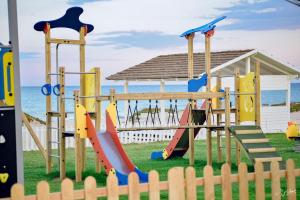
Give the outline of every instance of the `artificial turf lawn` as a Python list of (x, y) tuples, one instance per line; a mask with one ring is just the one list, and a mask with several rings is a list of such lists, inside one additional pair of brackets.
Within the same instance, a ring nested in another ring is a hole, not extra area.
[[(160, 180), (167, 180), (167, 173), (170, 168), (177, 166), (185, 167), (189, 166), (188, 154), (181, 158), (163, 161), (164, 160), (154, 161), (149, 159), (152, 151), (157, 151), (163, 149), (169, 142), (155, 142), (157, 143), (139, 144), (133, 144), (123, 145), (130, 158), (136, 166), (143, 171), (157, 170), (160, 175)], [(60, 183), (57, 162), (54, 162), (53, 171), (46, 176), (44, 160), (38, 151), (32, 151), (30, 152), (25, 152), (24, 155), (25, 188), (26, 194), (36, 194), (36, 184), (42, 180), (46, 180), (50, 185), (51, 192), (60, 191)], [(272, 144), (278, 151), (285, 161), (290, 158), (294, 160), (296, 168), (300, 168), (300, 154), (293, 151), (294, 142), (287, 140), (284, 134), (266, 134)], [(95, 173), (95, 160), (92, 148), (87, 148), (87, 157), (86, 170), (83, 175), (83, 179), (88, 176), (93, 176), (96, 178), (98, 186), (105, 186), (106, 176), (103, 170), (100, 174)], [(206, 145), (205, 140), (195, 141), (195, 167), (197, 177), (203, 176), (203, 169), (206, 164)], [(67, 149), (67, 177), (75, 180), (74, 149)], [(213, 139), (213, 166), (215, 175), (220, 175), (222, 163), (217, 162), (216, 140)], [(255, 185), (249, 182), (249, 188), (250, 200), (255, 198)], [(232, 173), (237, 173), (237, 167), (235, 164), (235, 149), (232, 149)], [(253, 167), (243, 152), (242, 155), (242, 161), (248, 164), (248, 171), (253, 171)], [(233, 184), (233, 198), (238, 200), (238, 184)], [(270, 195), (270, 181), (266, 181), (266, 197), (271, 198)], [(221, 198), (221, 187), (216, 185), (215, 190), (217, 199)], [(300, 200), (300, 178), (297, 178), (297, 196)], [(200, 199), (203, 199), (203, 188), (198, 186), (198, 195)], [(79, 189), (83, 188), (83, 182), (79, 183), (74, 183), (74, 188)], [(161, 196), (163, 199), (167, 199), (167, 192), (162, 192)], [(286, 190), (286, 185), (284, 181), (282, 181), (282, 190)], [(142, 199), (147, 199), (147, 195), (142, 193)], [(232, 139), (232, 147), (235, 147), (235, 143)], [(223, 150), (223, 159), (225, 159), (225, 155)], [(283, 195), (282, 199), (286, 199), (287, 197)]]

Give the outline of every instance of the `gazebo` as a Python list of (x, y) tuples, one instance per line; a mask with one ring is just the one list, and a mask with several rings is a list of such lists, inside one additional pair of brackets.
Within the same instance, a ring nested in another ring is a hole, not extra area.
[[(281, 62), (272, 57), (265, 54), (254, 49), (248, 49), (244, 50), (231, 50), (227, 51), (211, 52), (211, 74), (214, 78), (218, 76), (223, 78), (222, 86), (227, 87), (234, 88), (233, 78), (236, 70), (238, 68), (241, 75), (254, 71), (255, 62), (260, 61), (261, 85), (261, 91), (281, 91), (281, 93), (285, 94), (285, 102), (279, 102), (278, 105), (265, 103), (261, 105), (261, 123), (262, 129), (266, 132), (272, 132), (283, 131), (287, 127), (287, 123), (290, 119), (290, 84), (291, 80), (300, 77), (300, 71), (289, 64)], [(188, 53), (181, 53), (179, 54), (161, 55), (144, 62), (128, 68), (124, 70), (111, 75), (106, 78), (108, 80), (120, 81), (124, 82), (124, 92), (128, 94), (128, 86), (130, 82), (143, 82), (148, 81), (160, 83), (160, 91), (164, 93), (166, 81), (188, 81)], [(194, 53), (194, 72), (195, 78), (202, 75), (205, 70), (205, 53)], [(161, 111), (162, 116), (165, 116), (163, 103), (161, 103)]]

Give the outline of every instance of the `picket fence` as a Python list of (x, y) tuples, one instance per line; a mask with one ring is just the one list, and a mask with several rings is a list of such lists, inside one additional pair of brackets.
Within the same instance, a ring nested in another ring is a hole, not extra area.
[[(155, 171), (150, 171), (149, 176), (149, 183), (140, 184), (137, 173), (131, 173), (128, 178), (129, 184), (125, 186), (118, 186), (118, 182), (116, 176), (112, 175), (108, 176), (106, 187), (97, 188), (96, 180), (92, 177), (85, 178), (84, 189), (78, 190), (74, 190), (73, 182), (69, 179), (65, 179), (61, 184), (61, 192), (50, 193), (49, 184), (44, 181), (37, 183), (37, 195), (24, 196), (24, 187), (20, 184), (16, 184), (12, 187), (11, 194), (11, 200), (44, 200), (48, 199), (67, 200), (79, 199), (94, 200), (100, 197), (107, 197), (108, 200), (118, 200), (121, 195), (127, 195), (129, 200), (139, 200), (142, 194), (151, 200), (157, 200), (162, 198), (161, 193), (166, 192), (169, 200), (188, 200), (203, 199), (208, 200), (215, 199), (224, 199), (229, 200), (233, 198), (232, 183), (238, 183), (239, 194), (234, 194), (234, 197), (238, 197), (242, 200), (248, 200), (250, 195), (249, 192), (249, 183), (255, 183), (255, 197), (259, 200), (263, 200), (270, 197), (274, 200), (284, 199), (297, 200), (297, 192), (299, 193), (300, 182), (296, 181), (300, 175), (300, 169), (295, 169), (295, 165), (293, 160), (288, 160), (286, 164), (286, 170), (280, 170), (278, 162), (273, 162), (270, 171), (264, 173), (262, 163), (255, 164), (255, 172), (248, 173), (247, 165), (244, 162), (239, 165), (237, 174), (232, 174), (229, 164), (224, 164), (221, 169), (221, 175), (213, 176), (213, 168), (210, 166), (206, 166), (203, 171), (204, 177), (196, 177), (196, 173), (194, 167), (189, 167), (185, 170), (181, 167), (177, 167), (173, 168), (168, 171), (168, 181), (159, 181), (159, 174)], [(270, 191), (265, 184), (265, 180), (271, 180), (271, 194), (265, 192)], [(222, 191), (216, 194), (215, 191), (217, 185), (220, 185)], [(282, 184), (281, 180), (286, 180), (286, 186)], [(201, 187), (203, 188), (203, 192), (196, 191)], [(162, 196), (166, 199), (166, 194)]]

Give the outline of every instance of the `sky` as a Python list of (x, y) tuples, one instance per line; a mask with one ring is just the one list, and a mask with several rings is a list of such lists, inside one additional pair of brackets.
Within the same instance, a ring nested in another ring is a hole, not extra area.
[[(228, 17), (218, 24), (212, 42), (212, 51), (245, 49), (254, 48), (283, 62), (291, 65), (300, 70), (300, 7), (283, 0), (212, 0), (208, 1), (190, 0), (153, 0), (149, 1), (143, 0), (45, 0), (41, 1), (31, 0), (18, 0), (18, 12), (21, 76), (21, 85), (26, 86), (34, 86), (43, 85), (45, 76), (44, 34), (33, 29), (34, 23), (44, 20), (51, 20), (61, 17), (67, 9), (73, 6), (80, 6), (85, 10), (79, 19), (83, 22), (95, 25), (95, 30), (86, 36), (86, 68), (98, 67), (102, 69), (104, 84), (112, 84), (112, 82), (104, 80), (107, 76), (162, 54), (183, 53), (187, 52), (187, 40), (178, 36), (188, 29), (197, 27), (212, 20), (217, 17), (225, 15)], [(79, 71), (79, 48), (75, 46), (60, 46), (59, 51), (59, 66), (65, 66), (67, 71)], [(6, 45), (8, 40), (8, 29), (6, 0), (0, 0), (0, 25), (1, 29), (0, 42)], [(78, 39), (78, 33), (72, 30), (64, 29), (52, 29), (52, 37)], [(204, 52), (204, 35), (198, 34), (195, 39), (195, 52)], [(78, 85), (78, 77), (68, 77), (66, 81), (70, 85)], [(55, 71), (55, 46), (52, 46), (52, 67)]]

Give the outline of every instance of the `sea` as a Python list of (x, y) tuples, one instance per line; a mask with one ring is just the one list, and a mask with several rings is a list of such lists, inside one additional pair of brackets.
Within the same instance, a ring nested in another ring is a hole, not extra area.
[[(23, 111), (31, 115), (40, 119), (45, 120), (45, 104), (46, 98), (41, 92), (40, 87), (32, 86), (21, 87), (21, 97), (22, 107)], [(282, 105), (286, 103), (287, 95), (287, 90), (266, 90), (261, 92), (262, 100), (262, 104), (265, 106), (271, 106)], [(160, 85), (130, 85), (128, 89), (128, 93), (160, 92)], [(147, 101), (134, 101), (128, 102), (132, 111), (132, 113), (136, 107), (138, 111), (149, 107), (151, 103), (151, 108), (155, 108), (157, 104), (158, 108), (160, 108), (162, 102), (157, 102), (153, 99), (150, 103), (148, 99)], [(300, 102), (300, 83), (291, 83), (291, 103)], [(183, 110), (187, 103), (188, 102), (183, 100), (175, 102), (175, 100), (165, 100), (164, 103), (165, 108), (168, 109), (172, 106), (173, 109), (176, 105), (179, 110)], [(115, 89), (117, 93), (124, 93), (124, 86), (106, 85), (102, 87), (102, 95), (108, 95), (111, 88)], [(165, 90), (167, 92), (183, 92), (187, 91), (187, 85), (166, 85)], [(120, 117), (124, 117), (125, 113), (129, 111), (127, 109), (125, 112), (125, 105), (124, 101), (120, 102), (117, 102), (117, 107)], [(73, 97), (73, 91), (80, 88), (77, 86), (70, 86), (65, 88), (66, 93), (66, 97)], [(74, 112), (74, 101), (67, 99), (66, 102), (66, 112)], [(57, 97), (53, 93), (52, 104), (52, 110), (55, 111), (57, 110)], [(108, 104), (108, 102), (103, 102), (102, 107), (103, 112)], [(232, 95), (231, 102), (234, 105), (234, 99)], [(69, 118), (72, 119), (72, 116)]]

